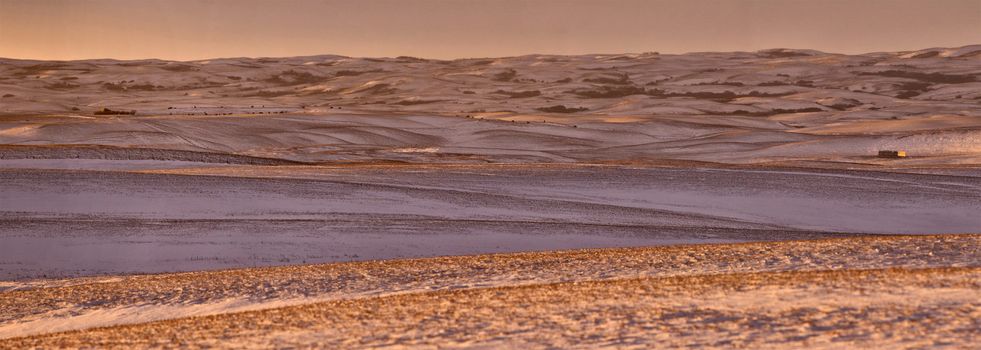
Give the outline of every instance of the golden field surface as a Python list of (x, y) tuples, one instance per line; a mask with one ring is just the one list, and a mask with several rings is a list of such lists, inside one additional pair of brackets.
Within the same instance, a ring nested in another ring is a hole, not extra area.
[(896, 348), (968, 348), (981, 334), (978, 322), (981, 311), (981, 272), (978, 265), (981, 240), (975, 235), (861, 237), (819, 240), (526, 253), (344, 263), (137, 276), (99, 277), (47, 281), (0, 293), (5, 319), (0, 327), (6, 334), (34, 321), (33, 329), (57, 330), (59, 323), (75, 319), (82, 330), (0, 340), (1, 347), (285, 347), (405, 348), (556, 347), (670, 347), (834, 348), (870, 346)]

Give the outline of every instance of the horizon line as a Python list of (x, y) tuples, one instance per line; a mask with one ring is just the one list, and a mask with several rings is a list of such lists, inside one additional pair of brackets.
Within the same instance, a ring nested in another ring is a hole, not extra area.
[(490, 59), (511, 58), (531, 56), (590, 56), (637, 55), (654, 53), (660, 55), (679, 55), (717, 53), (749, 53), (782, 50), (812, 51), (824, 54), (854, 56), (887, 53), (905, 53), (929, 50), (957, 49), (972, 46), (981, 46), (981, 43), (957, 46), (943, 47), (931, 47), (908, 50), (886, 51), (874, 51), (850, 54), (837, 52), (829, 52), (816, 49), (781, 47), (777, 47), (747, 51), (738, 50), (732, 51), (692, 51), (680, 53), (672, 52), (663, 53), (658, 51), (634, 52), (604, 53), (562, 54), (538, 53), (531, 53), (518, 55), (471, 57), (461, 57), (444, 59), (440, 58), (431, 58), (407, 55), (391, 56), (350, 56), (339, 54), (305, 54), (290, 56), (229, 56), (182, 60), (183, 59), (170, 59), (150, 57), (146, 58), (113, 58), (109, 57), (97, 58), (59, 59), (24, 58), (0, 56), (1, 60), (36, 61), (61, 62), (94, 61), (104, 60), (117, 61), (152, 61), (150, 60), (188, 63), (202, 61), (230, 59), (279, 59), (309, 57), (334, 56), (345, 58), (378, 59), (396, 59), (401, 57), (437, 61), (450, 61), (480, 59)]

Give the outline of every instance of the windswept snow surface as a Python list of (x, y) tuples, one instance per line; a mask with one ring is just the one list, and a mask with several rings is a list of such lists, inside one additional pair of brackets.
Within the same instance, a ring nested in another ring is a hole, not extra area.
[(88, 346), (130, 348), (157, 347), (179, 340), (183, 346), (247, 347), (337, 347), (346, 348), (409, 347), (498, 347), (551, 348), (577, 344), (592, 347), (710, 347), (729, 348), (733, 343), (765, 348), (930, 347), (962, 348), (978, 336), (978, 235), (852, 237), (839, 239), (483, 255), (331, 264), (14, 283), (16, 289), (0, 292), (0, 348)]
[[(841, 162), (896, 166), (981, 165), (981, 56), (977, 45), (906, 52), (843, 55), (806, 50), (766, 50), (758, 52), (697, 53), (679, 55), (637, 54), (560, 56), (544, 55), (444, 61), (409, 58), (356, 58), (333, 56), (278, 58), (239, 58), (189, 62), (88, 60), (64, 62), (0, 59), (0, 144), (23, 146), (0, 149), (0, 159), (69, 156), (105, 159), (209, 160), (215, 162), (270, 162), (264, 158), (309, 162), (339, 161), (470, 162), (567, 162), (685, 160), (731, 163)], [(126, 151), (48, 147), (38, 156), (36, 146), (96, 145), (138, 148)], [(911, 160), (883, 160), (872, 157), (881, 149), (906, 150)], [(133, 115), (93, 115), (102, 108), (137, 112)]]
[(573, 165), (455, 165), (399, 166), (232, 166), (114, 171), (0, 169), (0, 219), (3, 223), (0, 269), (2, 279), (181, 271), (222, 268), (536, 250), (816, 238), (845, 233), (952, 233), (977, 232), (981, 225), (981, 178), (863, 171), (781, 169), (667, 168)]
[[(284, 58), (234, 58), (187, 62), (151, 60), (44, 61), (0, 58), (0, 279), (175, 271), (232, 267), (571, 248), (790, 239), (854, 233), (978, 233), (981, 167), (981, 61), (977, 46), (904, 52), (845, 55), (802, 50), (681, 54), (543, 55), (446, 61), (411, 58), (355, 58), (331, 55)], [(907, 150), (908, 159), (875, 158), (883, 150)], [(95, 113), (105, 108), (134, 114)]]
[[(965, 348), (979, 339), (978, 234), (981, 228), (981, 46), (847, 55), (793, 49), (691, 54), (540, 55), (444, 61), (413, 58), (355, 58), (329, 55), (285, 58), (233, 58), (186, 62), (151, 60), (48, 61), (0, 59), (0, 339), (0, 348), (177, 346), (223, 347), (432, 348), (698, 347), (703, 348)], [(906, 150), (908, 159), (876, 158), (880, 150)], [(615, 249), (555, 252), (581, 248)]]

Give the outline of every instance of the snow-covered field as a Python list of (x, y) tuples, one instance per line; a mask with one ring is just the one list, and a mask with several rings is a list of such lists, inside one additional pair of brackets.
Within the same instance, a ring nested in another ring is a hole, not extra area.
[[(979, 235), (920, 235), (778, 242), (464, 256), (410, 260), (393, 260), (188, 273), (40, 281), (1, 293), (0, 347), (107, 347), (118, 348), (180, 346), (377, 348), (486, 347), (629, 347), (638, 348), (684, 346), (730, 348), (734, 343), (754, 348), (851, 347), (859, 346), (964, 348), (980, 335)], [(48, 333), (92, 328), (79, 332)]]
[[(491, 162), (549, 162), (687, 160), (733, 163), (843, 162), (891, 166), (974, 165), (981, 163), (981, 49), (981, 45), (950, 49), (845, 55), (803, 50), (771, 50), (756, 52), (556, 56), (542, 55), (445, 61), (408, 58), (356, 58), (333, 56), (278, 58), (236, 58), (186, 62), (96, 60), (61, 62), (0, 59), (0, 145), (101, 145), (155, 149), (154, 153), (141, 155), (174, 160), (201, 159), (200, 153), (163, 153), (159, 150), (199, 151), (252, 156), (312, 162), (330, 161)], [(73, 149), (54, 153), (133, 159), (148, 151), (100, 151)], [(872, 158), (879, 149), (906, 149), (912, 158), (899, 161)], [(0, 157), (39, 157), (33, 149), (0, 149)], [(137, 115), (93, 115), (100, 108), (135, 111)]]
[[(0, 347), (155, 347), (179, 338), (183, 346), (270, 347), (621, 347), (680, 346), (770, 348), (914, 347), (961, 348), (979, 338), (978, 234), (981, 227), (981, 45), (947, 49), (844, 55), (801, 50), (720, 53), (529, 56), (445, 61), (410, 58), (355, 58), (336, 56), (218, 59), (192, 62), (95, 60), (62, 62), (0, 59), (0, 339)], [(907, 150), (906, 159), (876, 158), (879, 150)], [(136, 114), (96, 114), (103, 108)], [(557, 251), (582, 248), (618, 248), (609, 250)]]
[[(0, 169), (1, 221), (0, 278), (13, 279), (128, 273), (188, 271), (206, 269), (537, 250), (818, 238), (843, 233), (976, 233), (981, 224), (981, 177), (971, 177), (862, 171), (779, 169), (661, 168), (574, 165), (304, 166), (224, 166), (204, 168), (177, 167), (165, 170), (154, 165), (145, 170), (105, 171)], [(119, 166), (134, 166), (129, 160)]]

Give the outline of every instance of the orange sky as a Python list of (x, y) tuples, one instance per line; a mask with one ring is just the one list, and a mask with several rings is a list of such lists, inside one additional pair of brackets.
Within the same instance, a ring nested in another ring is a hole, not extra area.
[(353, 56), (392, 56), (405, 55), (433, 58), (507, 56), (534, 53), (577, 54), (658, 51), (664, 53), (747, 50), (779, 47), (810, 48), (832, 52), (853, 53), (908, 50), (939, 46), (958, 46), (981, 43), (981, 0), (595, 0), (591, 1), (443, 0), (361, 0), (333, 1), (287, 0), (0, 0), (0, 57), (54, 59), (111, 58), (156, 58), (186, 60), (218, 57), (338, 54)]

